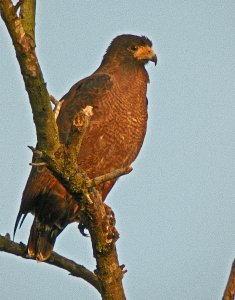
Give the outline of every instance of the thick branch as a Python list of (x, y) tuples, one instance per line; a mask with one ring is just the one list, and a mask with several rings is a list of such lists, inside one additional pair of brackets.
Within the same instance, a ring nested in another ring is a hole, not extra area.
[[(74, 168), (71, 163), (71, 167), (67, 172), (67, 180), (61, 172), (61, 180), (68, 189), (79, 202), (80, 208), (81, 223), (88, 229), (91, 237), (94, 257), (96, 258), (97, 265), (96, 274), (100, 282), (102, 297), (102, 299), (109, 300), (121, 300), (125, 299), (125, 296), (122, 284), (123, 272), (123, 268), (119, 264), (115, 243), (118, 237), (118, 234), (115, 228), (115, 219), (114, 214), (108, 206), (104, 204), (99, 193), (95, 188), (87, 187), (86, 182), (91, 182), (93, 185), (99, 183), (116, 178), (119, 175), (130, 172), (132, 168), (117, 170), (92, 181), (88, 178), (86, 174)], [(52, 160), (50, 156), (31, 147), (32, 150), (39, 155), (41, 159), (47, 163), (49, 167), (54, 173), (56, 177), (60, 178), (61, 167), (59, 163), (59, 159)], [(69, 161), (66, 166), (70, 165)], [(81, 194), (83, 195), (81, 200)]]
[(100, 282), (102, 298), (104, 300), (126, 300), (122, 283), (123, 273), (123, 266), (119, 265), (118, 257), (115, 244), (118, 237), (118, 233), (115, 228), (115, 219), (114, 214), (108, 206), (104, 204), (101, 197), (97, 191), (93, 188), (94, 192), (84, 196), (91, 197), (91, 201), (83, 201), (84, 211), (81, 215), (85, 225), (88, 229), (90, 234), (93, 248), (93, 254), (97, 263), (97, 268), (95, 272)]
[[(88, 282), (100, 292), (100, 289), (99, 282), (96, 275), (92, 272), (87, 269), (83, 266), (78, 264), (71, 260), (60, 255), (55, 252), (53, 252), (48, 260), (43, 262), (54, 266), (55, 266), (68, 271), (70, 275), (81, 278)], [(10, 236), (6, 235), (5, 237), (0, 235), (0, 251), (6, 252), (27, 259), (35, 260), (35, 259), (27, 255), (27, 247), (22, 243), (19, 244), (14, 242), (10, 240)]]
[(35, 5), (32, 4), (36, 1), (22, 1), (23, 4), (19, 18), (17, 15), (15, 8), (11, 0), (0, 0), (0, 6), (2, 19), (5, 23), (13, 42), (15, 49), (17, 58), (20, 66), (26, 89), (28, 93), (30, 102), (32, 109), (34, 121), (36, 127), (38, 144), (39, 149), (52, 152), (59, 147), (58, 131), (52, 109), (50, 103), (49, 96), (38, 61), (35, 51), (34, 32), (34, 27), (31, 31), (30, 26), (34, 26), (35, 12)]
[(234, 300), (235, 292), (235, 260), (234, 260), (232, 265), (230, 274), (228, 280), (226, 288), (224, 292), (223, 298), (221, 299), (226, 300)]
[[(26, 19), (22, 24), (22, 17), (34, 19), (35, 7), (29, 3), (32, 1), (24, 0), (24, 7), (19, 6), (21, 10), (19, 18), (16, 13), (15, 8), (10, 0), (0, 0), (1, 14), (11, 36), (24, 80), (26, 89), (28, 93), (32, 110), (37, 133), (38, 144), (37, 148), (43, 155), (34, 161), (37, 163), (42, 161), (47, 163), (47, 167), (52, 171), (55, 176), (79, 202), (82, 222), (89, 230), (92, 242), (94, 257), (96, 258), (97, 266), (96, 274), (101, 288), (102, 299), (109, 300), (124, 300), (125, 296), (122, 284), (123, 271), (123, 267), (119, 265), (115, 244), (118, 234), (115, 228), (115, 219), (112, 210), (105, 205), (96, 189), (87, 186), (87, 177), (77, 164), (77, 156), (83, 135), (87, 126), (86, 119), (80, 129), (75, 127), (79, 127), (80, 117), (75, 120), (73, 129), (67, 145), (61, 145), (58, 136), (58, 130), (50, 103), (50, 99), (34, 49), (34, 35), (30, 33), (30, 28), (27, 26), (35, 26), (31, 19), (28, 24)], [(117, 173), (113, 178), (109, 173), (109, 177), (104, 177), (93, 180), (91, 185), (103, 182), (117, 177)]]
[(20, 15), (21, 23), (23, 27), (25, 32), (29, 38), (32, 47), (35, 47), (35, 16), (36, 4), (36, 0), (25, 0), (23, 1), (21, 0), (22, 2), (20, 6)]

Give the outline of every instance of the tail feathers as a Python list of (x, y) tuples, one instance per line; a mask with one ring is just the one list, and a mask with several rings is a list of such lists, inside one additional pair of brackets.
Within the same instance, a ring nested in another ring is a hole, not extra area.
[(45, 224), (38, 219), (38, 217), (35, 217), (33, 224), (31, 228), (30, 234), (28, 242), (28, 252), (29, 256), (34, 257), (35, 257), (37, 261), (43, 261), (47, 260), (50, 256), (54, 246), (57, 237), (61, 232), (64, 229), (61, 229), (54, 225), (51, 225)]
[[(14, 241), (16, 231), (19, 223), (20, 221), (20, 223), (19, 227), (20, 229), (27, 215), (27, 213), (25, 214), (24, 215), (20, 210), (17, 216), (14, 228), (13, 235), (13, 239)], [(21, 223), (20, 220), (22, 216), (23, 215), (23, 217), (21, 221)]]

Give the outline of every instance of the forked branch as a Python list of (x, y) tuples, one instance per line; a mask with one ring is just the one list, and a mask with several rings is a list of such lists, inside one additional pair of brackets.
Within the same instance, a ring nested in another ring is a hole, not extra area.
[[(87, 126), (86, 120), (79, 130), (79, 122), (74, 122), (74, 129), (71, 133), (70, 139), (68, 145), (61, 145), (58, 134), (58, 130), (55, 118), (50, 102), (50, 97), (46, 87), (35, 51), (35, 42), (34, 33), (36, 0), (20, 0), (17, 5), (18, 13), (11, 0), (0, 0), (1, 15), (11, 36), (27, 91), (32, 109), (34, 122), (36, 127), (37, 137), (37, 150), (44, 155), (35, 159), (34, 163), (46, 163), (48, 167), (58, 179), (76, 199), (80, 199), (81, 213), (82, 223), (88, 228), (92, 241), (93, 251), (97, 264), (96, 277), (92, 276), (93, 284), (101, 293), (102, 299), (111, 300), (124, 300), (125, 296), (122, 284), (123, 271), (123, 267), (119, 265), (115, 244), (118, 235), (115, 229), (115, 219), (114, 214), (111, 209), (104, 204), (99, 194), (94, 187), (99, 183), (116, 178), (118, 176), (128, 173), (131, 169), (123, 170), (117, 174), (108, 174), (99, 178), (94, 179), (87, 182), (87, 177), (82, 170), (78, 167), (76, 159), (84, 132)], [(4, 251), (14, 254), (17, 252), (25, 255), (25, 245), (24, 247), (12, 242), (1, 236), (1, 241), (5, 246)], [(62, 262), (66, 258), (58, 257), (54, 252), (51, 258), (47, 262), (61, 267)], [(98, 277), (99, 289), (96, 281)], [(79, 276), (90, 282), (85, 277)], [(15, 253), (9, 250), (14, 249)]]

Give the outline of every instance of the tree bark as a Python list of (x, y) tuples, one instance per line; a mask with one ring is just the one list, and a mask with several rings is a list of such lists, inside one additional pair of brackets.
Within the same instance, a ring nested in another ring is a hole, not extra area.
[[(48, 260), (43, 262), (44, 263), (52, 265), (68, 271), (70, 275), (81, 278), (88, 282), (100, 292), (100, 287), (99, 282), (97, 277), (94, 273), (87, 269), (83, 266), (78, 264), (73, 261), (66, 258), (53, 251), (52, 254)], [(0, 235), (0, 251), (19, 256), (26, 259), (35, 260), (35, 258), (33, 258), (27, 255), (27, 246), (22, 243), (19, 244), (14, 242), (10, 240), (10, 235), (6, 233), (5, 237)]]
[(12, 40), (16, 52), (16, 56), (18, 60), (25, 85), (26, 90), (29, 96), (29, 100), (31, 105), (35, 125), (37, 134), (38, 147), (39, 149), (53, 152), (59, 147), (59, 143), (58, 130), (50, 103), (49, 96), (35, 51), (35, 44), (32, 26), (35, 26), (35, 12), (36, 2), (35, 0), (27, 1), (21, 1), (19, 18), (17, 15), (15, 8), (11, 0), (1, 0), (0, 2), (1, 14), (2, 18), (5, 23)]
[(224, 293), (222, 300), (234, 300), (235, 294), (235, 259), (232, 264), (231, 270), (226, 287)]
[[(86, 116), (82, 130), (77, 130), (77, 134), (71, 136), (70, 145), (66, 147), (60, 143), (56, 121), (51, 107), (49, 94), (46, 87), (38, 60), (35, 51), (35, 16), (36, 0), (21, 0), (14, 6), (11, 0), (0, 0), (1, 15), (11, 37), (29, 98), (37, 135), (37, 150), (34, 149), (35, 162), (41, 163), (45, 162), (47, 166), (74, 197), (81, 198), (81, 194), (83, 195), (80, 205), (82, 209), (82, 222), (89, 230), (92, 242), (94, 256), (97, 263), (97, 269), (95, 272), (99, 282), (99, 290), (104, 300), (126, 300), (122, 283), (123, 271), (123, 267), (119, 265), (115, 244), (118, 234), (115, 228), (115, 218), (111, 208), (105, 205), (94, 187), (91, 187), (97, 182), (89, 179), (84, 172), (78, 167), (76, 159), (78, 150), (83, 134), (85, 133), (87, 121), (89, 122), (89, 116)], [(129, 173), (131, 169), (128, 169), (111, 176), (118, 176)], [(97, 179), (105, 181), (105, 178), (110, 178), (110, 174), (106, 174), (108, 176)], [(18, 15), (17, 13), (18, 8), (20, 10)]]

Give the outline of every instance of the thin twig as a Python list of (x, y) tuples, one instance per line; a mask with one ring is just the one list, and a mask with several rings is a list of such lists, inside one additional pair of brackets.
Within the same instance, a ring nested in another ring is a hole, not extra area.
[(56, 99), (53, 95), (50, 95), (50, 100), (55, 106), (59, 104), (60, 102), (60, 101)]
[(43, 162), (37, 162), (39, 163), (35, 162), (31, 162), (33, 163), (29, 163), (29, 165), (38, 167), (39, 166), (47, 166), (47, 163)]
[(128, 174), (133, 170), (131, 166), (129, 166), (125, 168), (121, 168), (109, 173), (105, 174), (101, 176), (99, 176), (93, 179), (89, 179), (87, 182), (87, 187), (94, 187), (107, 181), (111, 180), (116, 179), (121, 176)]
[(58, 116), (62, 105), (64, 101), (65, 100), (58, 101), (60, 100), (57, 100), (54, 96), (50, 95), (50, 100), (54, 105), (55, 106), (53, 110), (55, 118), (55, 120), (56, 120)]
[(43, 153), (35, 148), (35, 147), (27, 145), (29, 146), (27, 146), (33, 153), (34, 154), (35, 154), (40, 157), (44, 156), (43, 155)]

